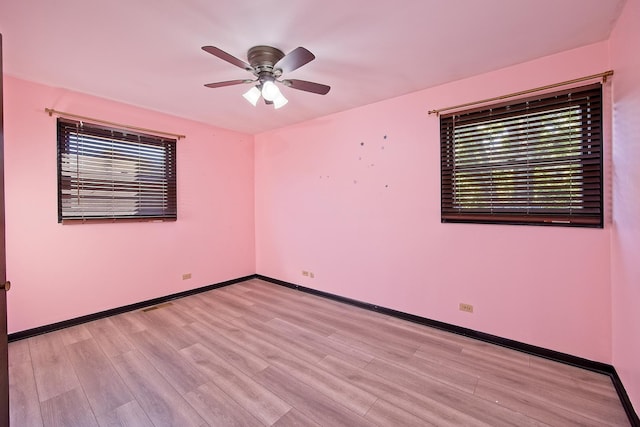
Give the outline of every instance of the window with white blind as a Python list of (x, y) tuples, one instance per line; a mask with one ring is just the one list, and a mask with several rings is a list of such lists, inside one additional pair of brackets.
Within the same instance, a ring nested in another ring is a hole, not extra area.
[(601, 83), (522, 100), (441, 116), (441, 221), (446, 222), (499, 223), (603, 227), (602, 120), (602, 92)]
[(176, 174), (176, 140), (121, 130), (88, 123), (59, 118), (57, 122), (58, 132), (58, 220), (89, 220), (152, 219), (173, 220), (177, 219)]

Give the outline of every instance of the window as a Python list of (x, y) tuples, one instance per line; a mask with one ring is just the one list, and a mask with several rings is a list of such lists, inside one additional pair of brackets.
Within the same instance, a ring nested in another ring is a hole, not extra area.
[(88, 123), (59, 118), (57, 122), (58, 132), (58, 220), (125, 219), (162, 219), (175, 220), (177, 216), (176, 187), (176, 140), (119, 130)]
[(603, 227), (602, 152), (602, 91), (600, 83), (593, 85), (540, 96), (536, 98), (441, 116), (441, 222), (460, 222), (553, 225)]

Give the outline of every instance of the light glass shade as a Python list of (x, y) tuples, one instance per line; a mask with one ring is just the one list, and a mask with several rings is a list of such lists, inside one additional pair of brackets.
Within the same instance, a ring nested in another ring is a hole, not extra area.
[(253, 87), (243, 94), (243, 97), (249, 101), (253, 106), (256, 106), (261, 94), (260, 90), (255, 86), (253, 86)]
[(281, 92), (280, 95), (278, 97), (273, 100), (275, 110), (276, 109), (278, 109), (282, 107), (288, 103), (288, 101)]
[(265, 100), (269, 101), (273, 101), (280, 96), (281, 96), (281, 93), (278, 87), (271, 81), (267, 81), (263, 84), (262, 91), (262, 95)]

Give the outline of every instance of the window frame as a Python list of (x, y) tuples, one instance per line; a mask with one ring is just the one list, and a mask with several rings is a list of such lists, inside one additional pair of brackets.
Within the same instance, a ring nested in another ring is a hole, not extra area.
[(126, 130), (62, 117), (58, 117), (56, 122), (57, 136), (57, 198), (59, 223), (74, 222), (164, 221), (177, 221), (177, 140), (165, 137)]
[[(604, 228), (604, 192), (603, 161), (604, 153), (602, 84), (593, 84), (443, 115), (440, 119), (441, 169), (441, 223), (476, 223), (589, 227)], [(557, 123), (552, 130), (560, 135), (551, 137), (541, 133), (547, 131), (550, 119), (543, 119), (541, 115), (553, 113), (559, 117), (561, 108), (580, 110), (579, 117), (573, 124), (580, 122), (580, 139), (566, 137), (565, 132), (575, 135), (576, 131), (564, 131)], [(558, 183), (560, 171), (575, 170), (576, 166), (580, 170), (579, 179), (571, 174), (566, 186), (573, 192), (565, 194), (552, 193), (551, 176)], [(535, 118), (540, 126), (547, 124), (546, 128), (523, 126), (521, 120), (526, 117)], [(493, 125), (502, 132), (482, 130), (472, 131), (473, 127), (480, 129), (480, 123), (487, 129)], [(526, 137), (514, 137), (522, 128), (526, 128)], [(555, 172), (549, 171), (552, 164), (560, 165)], [(469, 183), (464, 183), (462, 177), (466, 171)], [(516, 202), (526, 197), (526, 205)], [(479, 159), (475, 165), (471, 152)], [(554, 146), (546, 148), (551, 138)], [(459, 201), (466, 198), (472, 202)], [(511, 157), (512, 161), (502, 160)]]

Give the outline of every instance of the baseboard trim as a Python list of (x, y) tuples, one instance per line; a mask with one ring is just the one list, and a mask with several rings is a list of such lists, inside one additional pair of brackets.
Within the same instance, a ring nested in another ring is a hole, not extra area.
[(478, 331), (415, 315), (326, 292), (288, 282), (262, 275), (256, 274), (256, 278), (282, 286), (354, 306), (388, 315), (423, 325), (454, 333), (475, 339), (548, 359), (606, 375), (610, 377), (632, 426), (640, 427), (640, 422), (627, 393), (615, 369), (612, 365), (540, 347)]
[(256, 274), (247, 276), (218, 283), (176, 293), (165, 296), (152, 299), (91, 314), (67, 320), (26, 330), (8, 334), (8, 342), (12, 342), (58, 330), (107, 317), (160, 304), (173, 300), (219, 288), (256, 278)]

